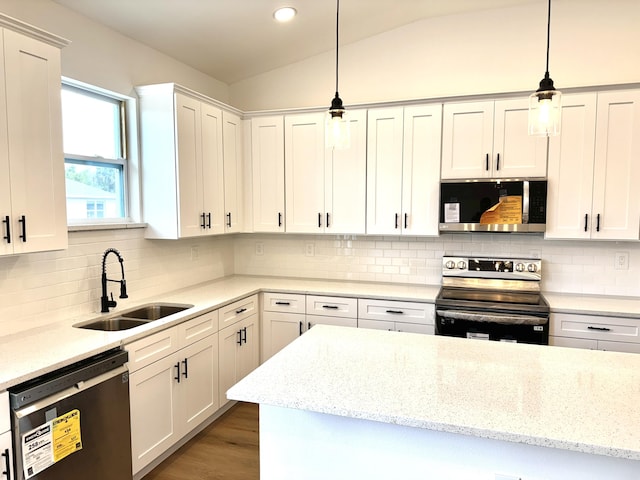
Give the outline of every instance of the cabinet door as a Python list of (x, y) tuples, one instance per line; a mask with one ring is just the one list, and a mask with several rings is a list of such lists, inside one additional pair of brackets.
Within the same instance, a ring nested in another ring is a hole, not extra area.
[(368, 234), (400, 234), (402, 174), (403, 142), (403, 107), (394, 108), (373, 109), (368, 111), (367, 166), (367, 222), (366, 229)]
[(549, 345), (562, 347), (573, 348), (590, 349), (595, 350), (598, 346), (598, 342), (597, 340), (578, 338), (555, 336), (549, 335)]
[(325, 176), (325, 206), (324, 231), (328, 233), (343, 234), (364, 234), (366, 229), (366, 204), (367, 120), (366, 110), (349, 110), (348, 115), (351, 141), (349, 149), (326, 149)]
[(224, 233), (225, 227), (224, 192), (223, 140), (222, 135), (222, 110), (202, 102), (201, 125), (202, 163), (202, 176), (197, 179), (203, 184), (203, 200), (202, 209), (206, 216), (206, 228), (201, 232), (205, 234), (217, 234)]
[[(5, 80), (4, 75), (0, 75), (0, 170), (6, 174), (0, 175), (0, 234), (0, 255), (13, 253), (13, 244), (6, 240), (10, 239), (13, 243), (11, 236), (16, 230), (12, 230), (11, 191), (10, 186), (9, 154), (8, 150), (6, 106), (5, 85)], [(0, 29), (0, 58), (3, 57), (4, 45), (2, 32), (4, 31)]]
[(226, 394), (227, 390), (236, 383), (238, 371), (238, 349), (240, 345), (242, 334), (239, 322), (224, 329), (219, 332), (219, 402), (220, 406), (224, 406), (228, 401)]
[(429, 325), (423, 324), (396, 322), (395, 325), (395, 330), (399, 332), (403, 332), (424, 334), (433, 335), (435, 332), (435, 328), (433, 324)]
[(7, 480), (15, 479), (17, 476), (13, 469), (14, 467), (13, 455), (12, 440), (12, 433), (9, 431), (0, 434), (0, 472), (4, 472)]
[(603, 341), (598, 341), (598, 350), (612, 351), (628, 353), (636, 353), (640, 354), (640, 344), (638, 343), (617, 342)]
[(590, 222), (592, 198), (593, 176), (593, 163), (595, 143), (596, 111), (596, 93), (570, 94), (563, 97), (561, 135), (549, 138), (547, 216), (545, 238), (556, 239), (589, 239), (591, 234)]
[(640, 158), (640, 90), (628, 91), (606, 92), (598, 93), (594, 173), (594, 182), (591, 237), (595, 239), (626, 240), (638, 240), (640, 229)]
[(519, 99), (495, 101), (494, 111), (493, 177), (501, 178), (545, 177), (547, 173), (547, 137), (533, 136), (528, 135), (528, 113), (529, 103), (528, 98)]
[(243, 230), (243, 198), (244, 194), (243, 179), (243, 159), (242, 155), (243, 147), (243, 127), (240, 117), (231, 113), (223, 111), (224, 183), (225, 233), (235, 233)]
[(426, 106), (406, 107), (404, 113), (404, 144), (403, 155), (402, 212), (401, 224), (402, 233), (406, 235), (439, 235), (439, 199), (442, 117), (442, 104)]
[(181, 94), (175, 94), (176, 107), (176, 138), (178, 162), (178, 184), (180, 237), (187, 237), (199, 236), (205, 231), (206, 221), (203, 203), (204, 201), (202, 159), (202, 146), (201, 103), (197, 100)]
[(282, 116), (273, 116), (271, 117), (260, 117), (251, 119), (251, 141), (253, 184), (253, 226), (255, 232), (285, 232), (285, 203), (284, 182), (285, 178), (284, 165), (284, 122)]
[(445, 104), (443, 111), (443, 135), (441, 173), (441, 179), (466, 179), (491, 177), (493, 173), (493, 114), (494, 102), (478, 102)]
[(182, 416), (183, 436), (189, 432), (214, 413), (219, 408), (218, 361), (218, 334), (215, 333), (179, 351), (180, 373), (182, 379), (179, 385), (181, 404), (178, 414)]
[(241, 321), (240, 326), (242, 333), (242, 343), (238, 350), (238, 367), (236, 381), (239, 381), (259, 366), (260, 360), (259, 358), (260, 352), (259, 318), (257, 313)]
[(358, 328), (362, 328), (382, 330), (393, 331), (395, 328), (395, 323), (391, 321), (387, 321), (364, 319), (358, 319)]
[(285, 231), (295, 233), (312, 233), (323, 232), (325, 224), (324, 199), (324, 160), (325, 156), (324, 137), (324, 113), (292, 115), (285, 117), (285, 199), (287, 224)]
[(177, 381), (179, 364), (174, 355), (156, 362), (131, 374), (129, 380), (130, 390), (131, 434), (133, 469), (134, 474), (138, 472), (170, 447), (179, 437), (182, 430), (176, 418), (177, 400)]
[[(8, 152), (10, 165), (12, 208), (11, 225), (12, 241), (15, 253), (60, 249), (67, 248), (67, 235), (66, 202), (61, 122), (60, 52), (57, 48), (8, 30), (4, 30), (4, 51), (5, 55), (3, 74), (6, 78), (6, 108), (8, 135)], [(21, 233), (26, 233), (26, 242), (18, 238)], [(3, 170), (2, 177), (7, 176), (7, 170)], [(26, 223), (19, 223), (23, 215)], [(3, 143), (0, 148), (4, 149), (7, 144)], [(0, 212), (4, 216), (9, 214)]]
[(270, 312), (262, 312), (262, 324), (263, 328), (262, 337), (262, 362), (265, 361), (301, 335), (305, 326), (305, 314)]

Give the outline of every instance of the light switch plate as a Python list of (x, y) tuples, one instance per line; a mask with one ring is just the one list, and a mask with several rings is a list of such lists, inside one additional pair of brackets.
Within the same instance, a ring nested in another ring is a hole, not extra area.
[(629, 253), (627, 252), (616, 252), (615, 255), (615, 269), (618, 270), (628, 270), (629, 268)]

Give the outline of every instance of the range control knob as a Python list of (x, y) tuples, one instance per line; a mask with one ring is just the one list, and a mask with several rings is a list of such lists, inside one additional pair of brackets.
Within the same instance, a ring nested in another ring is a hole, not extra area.
[(522, 263), (517, 263), (515, 267), (517, 272), (524, 272), (525, 269), (525, 265)]
[(459, 261), (457, 265), (458, 269), (462, 270), (467, 268), (466, 262), (462, 261)]
[(528, 264), (527, 266), (527, 270), (532, 273), (534, 273), (538, 270), (536, 264)]
[(445, 267), (448, 269), (454, 269), (456, 265), (454, 261), (450, 260), (445, 263)]

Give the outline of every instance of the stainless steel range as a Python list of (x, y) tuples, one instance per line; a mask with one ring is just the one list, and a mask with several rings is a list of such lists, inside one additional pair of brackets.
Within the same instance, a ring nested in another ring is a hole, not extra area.
[(436, 299), (436, 335), (444, 335), (489, 340), (541, 344), (548, 345), (549, 325), (549, 306), (541, 293), (542, 262), (538, 259), (510, 258), (481, 258), (444, 256), (443, 261), (443, 285)]

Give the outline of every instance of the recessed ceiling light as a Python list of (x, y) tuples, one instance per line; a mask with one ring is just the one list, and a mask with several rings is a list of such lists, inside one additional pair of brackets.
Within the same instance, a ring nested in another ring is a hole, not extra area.
[(289, 21), (294, 18), (297, 13), (296, 9), (292, 7), (283, 7), (276, 10), (273, 15), (276, 20), (280, 22), (285, 22)]

